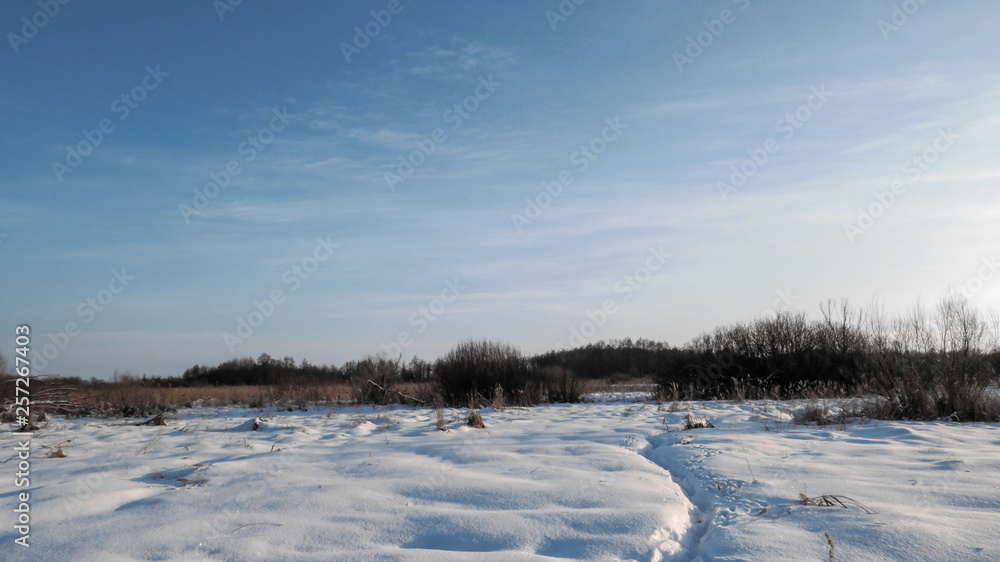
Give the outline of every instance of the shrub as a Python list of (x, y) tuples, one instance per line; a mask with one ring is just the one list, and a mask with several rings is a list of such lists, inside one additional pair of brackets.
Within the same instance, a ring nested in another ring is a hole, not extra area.
[(800, 425), (806, 425), (814, 423), (818, 426), (823, 426), (832, 424), (833, 420), (831, 413), (825, 404), (820, 403), (816, 403), (807, 406), (795, 414), (795, 422)]
[(485, 428), (485, 425), (479, 412), (475, 409), (471, 410), (467, 420), (467, 425), (474, 428), (481, 429)]
[(544, 387), (543, 391), (549, 402), (572, 403), (580, 402), (580, 386), (573, 372), (565, 367), (557, 366), (551, 366), (540, 369), (541, 381)]
[(471, 401), (487, 403), (494, 401), (496, 392), (501, 393), (505, 403), (519, 405), (529, 405), (538, 401), (537, 389), (533, 382), (534, 368), (518, 349), (507, 343), (470, 340), (459, 344), (435, 363), (434, 374), (439, 385), (443, 401), (450, 405), (465, 405)]
[(403, 397), (395, 388), (399, 380), (400, 371), (399, 360), (393, 361), (383, 354), (375, 356), (369, 356), (357, 363), (351, 376), (351, 383), (354, 401), (361, 404), (384, 405), (401, 402)]
[(910, 354), (888, 353), (873, 356), (865, 374), (864, 382), (858, 387), (868, 393), (884, 396), (886, 400), (869, 404), (865, 412), (868, 417), (883, 419), (932, 420), (949, 417), (955, 421), (972, 421), (989, 422), (1000, 421), (1000, 400), (990, 392), (990, 386), (995, 383), (996, 370), (986, 357), (953, 352), (948, 354)]

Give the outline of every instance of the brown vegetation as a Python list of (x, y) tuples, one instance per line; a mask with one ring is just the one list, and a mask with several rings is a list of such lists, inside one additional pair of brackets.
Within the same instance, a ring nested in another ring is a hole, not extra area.
[[(965, 298), (950, 295), (929, 312), (919, 303), (898, 318), (888, 319), (877, 299), (864, 309), (830, 301), (821, 307), (822, 320), (809, 321), (803, 313), (782, 312), (772, 317), (721, 327), (681, 348), (651, 341), (623, 339), (529, 357), (508, 343), (472, 340), (461, 343), (432, 365), (414, 357), (407, 365), (381, 354), (335, 367), (297, 364), (290, 356), (278, 361), (263, 353), (258, 359), (235, 359), (214, 367), (193, 366), (182, 377), (149, 379), (116, 372), (113, 381), (33, 377), (31, 387), (33, 422), (48, 414), (68, 416), (145, 417), (192, 406), (223, 406), (304, 408), (333, 404), (468, 406), (472, 408), (526, 406), (543, 402), (575, 402), (588, 393), (649, 392), (676, 405), (683, 400), (817, 399), (816, 404), (799, 413), (799, 423), (846, 423), (847, 418), (977, 421), (1000, 421), (1000, 396), (996, 391), (1000, 369), (1000, 315), (981, 315)], [(15, 421), (13, 377), (2, 373), (5, 363), (0, 355), (0, 421)], [(834, 417), (818, 399), (864, 398)]]

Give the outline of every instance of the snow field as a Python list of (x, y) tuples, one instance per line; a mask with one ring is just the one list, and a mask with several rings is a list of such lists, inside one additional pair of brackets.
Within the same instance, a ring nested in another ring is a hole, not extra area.
[[(834, 541), (837, 560), (1000, 560), (1000, 426), (992, 424), (870, 422), (824, 427), (794, 425), (790, 411), (805, 403), (691, 403), (658, 409), (655, 404), (617, 402), (482, 411), (486, 430), (464, 426), (465, 410), (445, 410), (448, 432), (435, 430), (435, 410), (407, 408), (313, 408), (305, 412), (198, 409), (181, 411), (163, 427), (138, 427), (121, 420), (53, 420), (33, 438), (31, 548), (13, 547), (14, 531), (7, 525), (0, 532), (6, 560), (517, 560), (574, 559), (613, 560), (828, 560), (827, 532)], [(799, 495), (843, 497), (849, 508), (801, 505)], [(717, 428), (680, 431), (688, 413), (710, 420)], [(60, 443), (66, 458), (45, 458), (48, 449)], [(17, 436), (5, 427), (2, 446), (12, 447)], [(9, 505), (15, 492), (8, 482), (0, 493)], [(251, 427), (257, 414), (265, 418), (256, 432)]]

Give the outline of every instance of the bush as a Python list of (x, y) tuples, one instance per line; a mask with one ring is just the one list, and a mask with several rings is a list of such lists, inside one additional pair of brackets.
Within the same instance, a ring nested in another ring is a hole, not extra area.
[(528, 405), (538, 402), (537, 386), (533, 382), (534, 368), (518, 349), (507, 343), (471, 340), (459, 344), (435, 363), (434, 372), (443, 399), (446, 404), (454, 406), (467, 405), (471, 402), (489, 403), (497, 398), (496, 394), (501, 392), (504, 403), (518, 405)]
[(376, 356), (368, 356), (353, 367), (350, 380), (353, 391), (354, 401), (361, 404), (384, 405), (401, 402), (402, 396), (395, 388), (400, 378), (399, 360), (394, 361), (381, 354)]
[(1000, 421), (1000, 400), (989, 391), (995, 382), (996, 370), (986, 357), (955, 352), (944, 354), (887, 353), (873, 356), (867, 368), (865, 382), (858, 386), (866, 392), (883, 396), (888, 400), (872, 406), (868, 416), (883, 419), (933, 420), (947, 417), (955, 421), (991, 422)]
[(474, 428), (481, 429), (485, 428), (485, 425), (480, 414), (477, 410), (471, 410), (467, 420), (467, 425)]
[(576, 403), (580, 401), (580, 386), (573, 372), (565, 367), (559, 367), (553, 366), (542, 368), (540, 371), (544, 394), (549, 402), (570, 403)]

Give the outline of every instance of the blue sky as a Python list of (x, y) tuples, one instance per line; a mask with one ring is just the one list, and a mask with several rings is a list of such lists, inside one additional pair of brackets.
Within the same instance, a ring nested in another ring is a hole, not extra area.
[(382, 351), (432, 359), (467, 337), (505, 339), (532, 353), (597, 339), (643, 337), (680, 344), (715, 326), (789, 308), (817, 315), (820, 301), (845, 297), (860, 304), (879, 294), (890, 312), (960, 287), (984, 310), (1000, 301), (997, 140), (1000, 129), (997, 3), (982, 1), (594, 1), (420, 2), (244, 2), (224, 12), (210, 0), (168, 2), (4, 2), (0, 142), (0, 257), (3, 261), (0, 352), (12, 355), (15, 325), (32, 325), (37, 372), (106, 377), (115, 369), (174, 376), (191, 366), (262, 353), (335, 364)]

